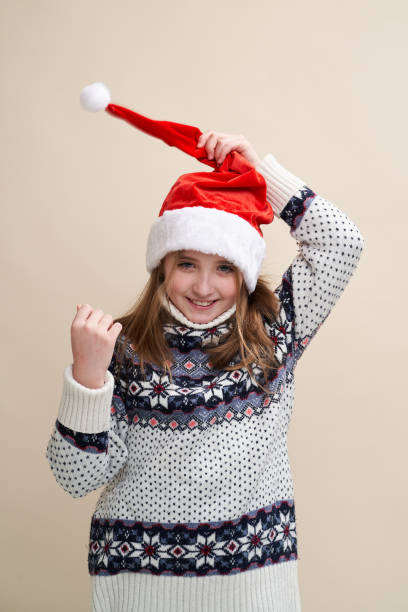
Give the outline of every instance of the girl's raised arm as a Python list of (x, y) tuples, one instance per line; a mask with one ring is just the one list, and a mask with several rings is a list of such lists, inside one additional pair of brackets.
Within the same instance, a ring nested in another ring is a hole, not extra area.
[(290, 226), (290, 234), (297, 242), (299, 252), (283, 275), (281, 283), (275, 291), (281, 301), (285, 312), (285, 316), (291, 327), (290, 343), (296, 363), (329, 314), (343, 292), (358, 264), (364, 245), (363, 236), (357, 227), (346, 214), (322, 196), (318, 195), (301, 180), (283, 167), (271, 153), (256, 165), (256, 170), (264, 176), (267, 184), (267, 199), (276, 214)]
[(64, 371), (64, 383), (58, 415), (46, 451), (46, 456), (56, 480), (61, 487), (74, 498), (85, 496), (90, 492), (112, 481), (128, 459), (128, 450), (125, 442), (128, 429), (128, 420), (125, 404), (125, 388), (124, 365), (118, 375), (116, 371), (115, 351), (105, 377), (105, 385), (96, 389), (85, 387), (74, 379), (72, 373), (72, 365), (67, 366)]

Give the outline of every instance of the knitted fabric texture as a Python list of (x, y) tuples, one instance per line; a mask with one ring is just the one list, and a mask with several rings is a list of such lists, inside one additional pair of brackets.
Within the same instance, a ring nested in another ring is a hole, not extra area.
[(295, 367), (340, 297), (357, 266), (363, 247), (363, 235), (346, 214), (282, 167), (271, 154), (266, 156), (258, 166), (268, 185), (268, 199), (276, 215), (287, 224), (299, 250), (275, 291), (281, 302), (278, 317), (263, 318), (266, 332), (273, 340), (279, 365), (266, 382), (272, 394), (268, 397), (255, 382), (265, 382), (255, 363), (253, 381), (246, 369), (214, 370), (205, 349), (208, 343), (221, 342), (235, 320), (232, 316), (202, 330), (179, 321), (162, 326), (173, 357), (173, 383), (161, 368), (148, 364), (144, 381), (138, 357), (130, 346), (126, 347), (126, 360), (117, 372), (115, 355), (123, 337), (119, 336), (103, 388), (87, 389), (72, 378), (72, 364), (65, 367), (61, 402), (46, 454), (57, 483), (75, 499), (103, 486), (90, 525), (88, 570), (93, 582), (93, 612), (133, 611), (160, 612), (181, 609), (196, 612), (255, 612), (263, 609), (278, 612), (297, 612), (301, 610), (297, 569), (299, 554), (293, 484), (287, 446), (287, 434), (293, 408)]

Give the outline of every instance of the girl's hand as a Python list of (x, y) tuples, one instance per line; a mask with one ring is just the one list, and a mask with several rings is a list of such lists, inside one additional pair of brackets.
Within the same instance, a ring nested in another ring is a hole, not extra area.
[(81, 305), (77, 306), (77, 312), (71, 326), (71, 342), (73, 357), (73, 366), (72, 371), (74, 379), (81, 384), (89, 388), (98, 388), (103, 386), (106, 372), (111, 361), (116, 340), (123, 326), (118, 322), (112, 325), (113, 317), (109, 314), (105, 315), (101, 309), (94, 310), (89, 304)]
[(209, 159), (215, 159), (218, 165), (222, 164), (229, 152), (236, 150), (242, 155), (254, 166), (255, 166), (261, 161), (253, 148), (243, 135), (238, 135), (228, 134), (212, 131), (208, 131), (202, 134), (201, 134), (197, 142), (197, 148), (205, 147)]

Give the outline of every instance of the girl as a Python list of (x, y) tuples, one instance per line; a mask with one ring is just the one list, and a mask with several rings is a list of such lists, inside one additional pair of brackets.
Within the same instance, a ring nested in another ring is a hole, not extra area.
[[(146, 262), (151, 277), (134, 307), (118, 320), (89, 304), (79, 305), (71, 327), (73, 363), (65, 368), (63, 391), (58, 415), (47, 449), (47, 458), (57, 482), (75, 499), (104, 485), (91, 520), (88, 565), (92, 580), (94, 612), (242, 612), (297, 612), (301, 610), (297, 572), (298, 552), (293, 486), (287, 447), (287, 433), (293, 405), (295, 366), (344, 290), (360, 259), (364, 239), (355, 224), (339, 209), (278, 163), (271, 153), (261, 160), (244, 136), (211, 132), (202, 133), (190, 126), (152, 120), (104, 101), (101, 107), (215, 168), (214, 172), (183, 174), (173, 185), (149, 234)], [(258, 224), (272, 222), (274, 214), (286, 223), (300, 250), (274, 291), (259, 273), (264, 243)]]

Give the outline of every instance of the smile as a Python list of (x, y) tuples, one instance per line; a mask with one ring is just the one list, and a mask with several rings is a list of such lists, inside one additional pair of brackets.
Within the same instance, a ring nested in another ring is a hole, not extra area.
[(219, 300), (215, 300), (210, 302), (198, 301), (194, 301), (189, 298), (187, 298), (190, 303), (195, 308), (201, 310), (206, 310), (212, 307), (213, 304)]

